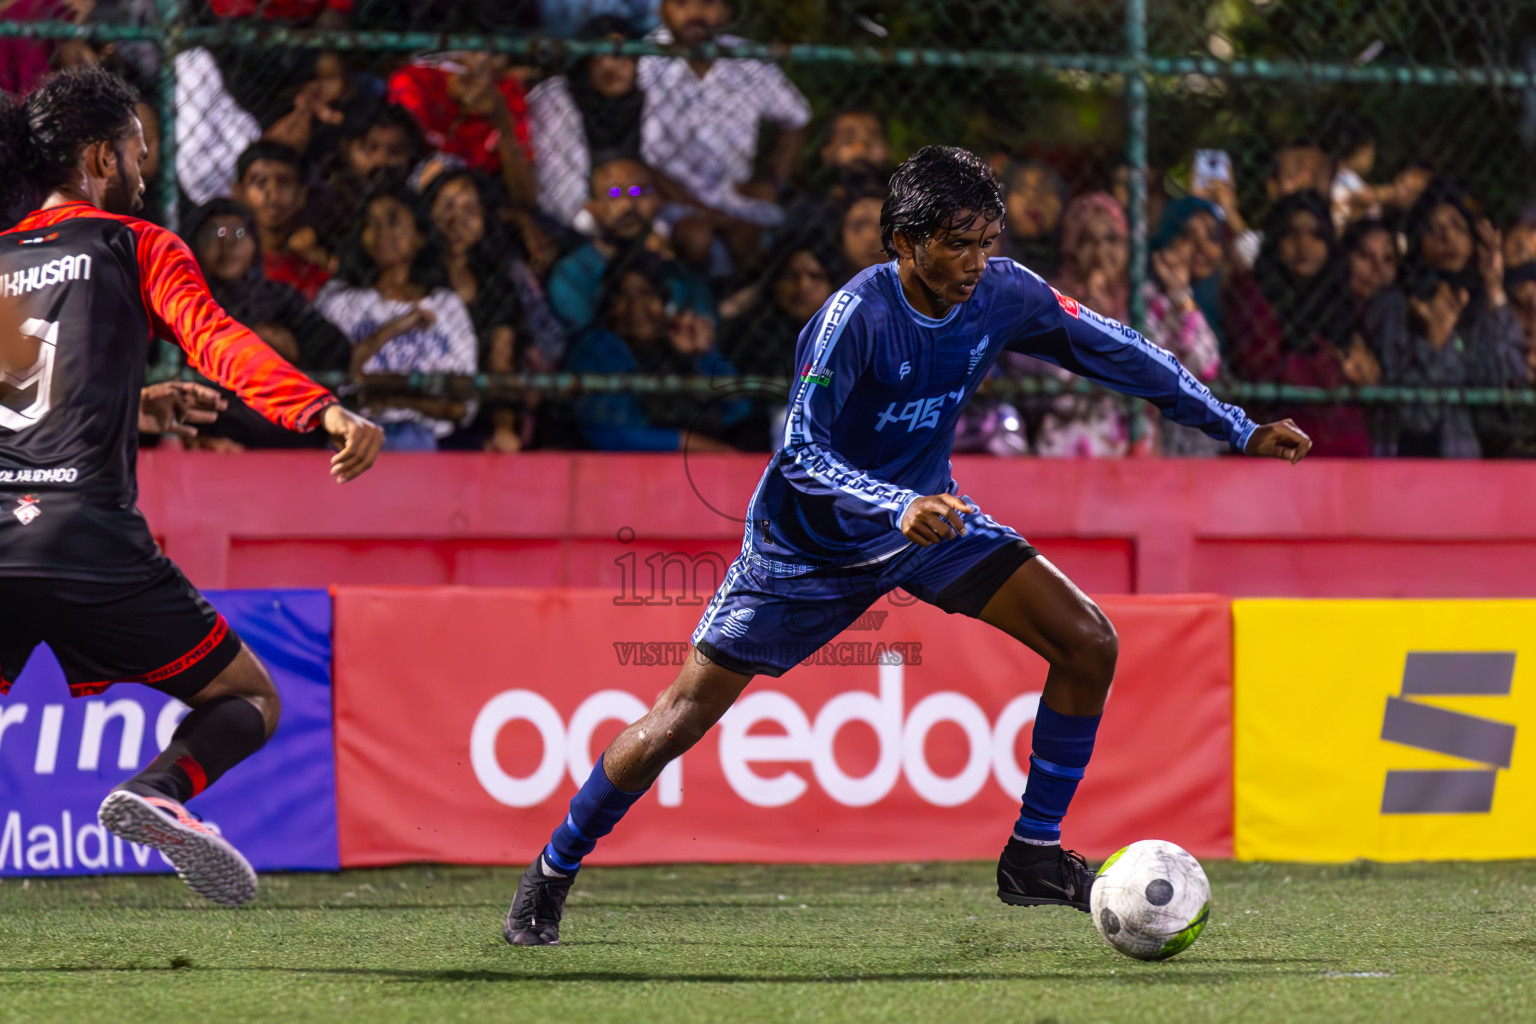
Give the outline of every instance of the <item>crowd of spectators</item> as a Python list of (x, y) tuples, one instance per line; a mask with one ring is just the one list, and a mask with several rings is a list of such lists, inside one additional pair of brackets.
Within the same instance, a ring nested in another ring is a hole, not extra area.
[[(556, 69), (520, 65), (504, 54), (448, 52), (381, 65), (379, 56), (281, 50), (262, 62), (265, 89), (253, 89), (251, 55), (191, 48), (176, 55), (176, 176), (183, 207), (178, 223), (222, 304), (301, 369), (359, 380), (381, 375), (557, 371), (778, 377), (784, 392), (686, 397), (613, 392), (568, 400), (481, 401), (410, 394), (369, 400), (393, 450), (470, 449), (512, 453), (535, 447), (623, 450), (766, 450), (781, 430), (797, 335), (833, 291), (882, 260), (878, 214), (898, 151), (879, 110), (837, 108), (813, 124), (812, 105), (775, 62), (694, 55), (702, 42), (730, 43), (727, 0), (533, 1), (504, 5), (509, 30), (536, 28), (598, 42), (648, 38), (677, 55), (632, 57), (598, 52)], [(1139, 305), (1145, 334), (1204, 382), (1234, 380), (1335, 388), (1367, 385), (1520, 387), (1536, 381), (1536, 216), (1495, 228), (1472, 193), (1425, 165), (1378, 169), (1373, 127), (1345, 116), (1324, 137), (1287, 140), (1272, 153), (1261, 199), (1245, 210), (1229, 159), (1149, 177), (1149, 263), (1133, 275), (1125, 167), (1076, 189), (1022, 139), (988, 153), (1005, 191), (1000, 255), (1015, 258), (1091, 308), (1125, 321)], [(956, 450), (1037, 456), (1218, 455), (1225, 446), (1111, 395), (1066, 393), (974, 401), (960, 424)], [(1504, 407), (1292, 403), (1251, 414), (1293, 416), (1326, 456), (1536, 456), (1536, 420)], [(5, 87), (23, 89), (52, 62), (106, 61), (139, 86), (152, 155), (161, 140), (146, 55), (130, 48), (6, 40)], [(347, 0), (216, 1), (212, 13), (332, 27), (348, 24)], [(236, 404), (203, 444), (228, 450), (297, 443)], [(88, 16), (91, 0), (0, 0), (1, 17)], [(1069, 378), (1055, 365), (1007, 353), (993, 372), (1001, 378)], [(152, 158), (150, 212), (157, 211)]]

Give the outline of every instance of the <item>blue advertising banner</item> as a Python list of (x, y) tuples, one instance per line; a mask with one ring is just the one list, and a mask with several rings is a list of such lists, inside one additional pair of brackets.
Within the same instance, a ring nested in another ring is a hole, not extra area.
[[(46, 647), (39, 647), (6, 699), (0, 697), (0, 876), (162, 872), (171, 870), (159, 852), (114, 838), (97, 824), (96, 809), (109, 790), (149, 761), (166, 744), (187, 708), (146, 686), (120, 683), (98, 696), (72, 700), (58, 664)], [(231, 840), (258, 870), (334, 870), (339, 867), (331, 696), (331, 599), (326, 591), (229, 591), (206, 595), (270, 670), (283, 702), (282, 722), (272, 741), (188, 805)]]

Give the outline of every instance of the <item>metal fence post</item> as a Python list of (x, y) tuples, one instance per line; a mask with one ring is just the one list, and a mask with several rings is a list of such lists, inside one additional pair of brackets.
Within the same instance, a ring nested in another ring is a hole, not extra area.
[[(1146, 275), (1148, 257), (1147, 198), (1147, 175), (1148, 92), (1146, 78), (1146, 0), (1126, 0), (1126, 55), (1129, 61), (1126, 82), (1127, 122), (1126, 159), (1129, 168), (1128, 195), (1129, 204), (1128, 217), (1131, 235), (1130, 274), (1130, 325), (1144, 333), (1146, 329), (1146, 306), (1142, 290)], [(1143, 402), (1128, 396), (1122, 401), (1132, 444), (1140, 440), (1144, 423), (1142, 412), (1146, 407)]]
[(179, 187), (177, 172), (177, 125), (175, 60), (176, 56), (175, 31), (180, 13), (178, 0), (156, 0), (156, 10), (158, 34), (157, 43), (161, 58), (157, 86), (157, 106), (161, 122), (160, 177), (161, 220), (168, 229), (175, 231), (178, 226)]

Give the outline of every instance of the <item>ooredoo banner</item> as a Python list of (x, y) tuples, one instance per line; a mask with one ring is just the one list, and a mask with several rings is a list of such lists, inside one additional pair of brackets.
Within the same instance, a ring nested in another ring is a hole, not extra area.
[(1245, 859), (1302, 861), (1488, 859), (1536, 857), (1536, 768), (1530, 747), (1536, 714), (1536, 600), (1352, 601), (1241, 600), (1234, 602), (1236, 737), (1236, 854)]
[[(518, 864), (532, 859), (604, 746), (676, 676), (703, 601), (588, 590), (339, 588), (335, 594), (336, 714), (341, 856), (344, 867), (418, 861)], [(671, 767), (593, 857), (599, 863), (695, 861), (844, 862), (996, 857), (1016, 817), (1046, 665), (1016, 641), (983, 624), (896, 596), (886, 597), (813, 659), (778, 678), (758, 677), (721, 724)], [(1230, 626), (1227, 601), (1212, 597), (1131, 597), (1103, 602), (1120, 635), (1120, 666), (1092, 765), (1065, 824), (1065, 842), (1097, 857), (1138, 838), (1168, 838), (1199, 856), (1231, 856)]]
[[(72, 700), (57, 662), (45, 646), (37, 650), (7, 697), (0, 701), (0, 875), (169, 872), (169, 865), (156, 851), (111, 837), (97, 822), (96, 809), (109, 790), (149, 761), (168, 741), (187, 709), (182, 703), (141, 685), (117, 684), (98, 696)], [(269, 668), (283, 701), (283, 723), (271, 742), (188, 805), (243, 851), (258, 870), (338, 868), (330, 680), (331, 601), (325, 591), (236, 591), (206, 595)]]

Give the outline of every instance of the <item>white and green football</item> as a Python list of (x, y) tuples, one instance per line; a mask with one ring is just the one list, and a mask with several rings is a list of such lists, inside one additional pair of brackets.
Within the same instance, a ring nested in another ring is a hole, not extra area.
[(1142, 840), (1124, 847), (1107, 859), (1093, 883), (1090, 900), (1092, 918), (1101, 936), (1119, 952), (1136, 959), (1152, 961), (1170, 958), (1193, 944), (1207, 922), (1210, 903), (1209, 883), (1199, 862), (1181, 847), (1162, 840)]

